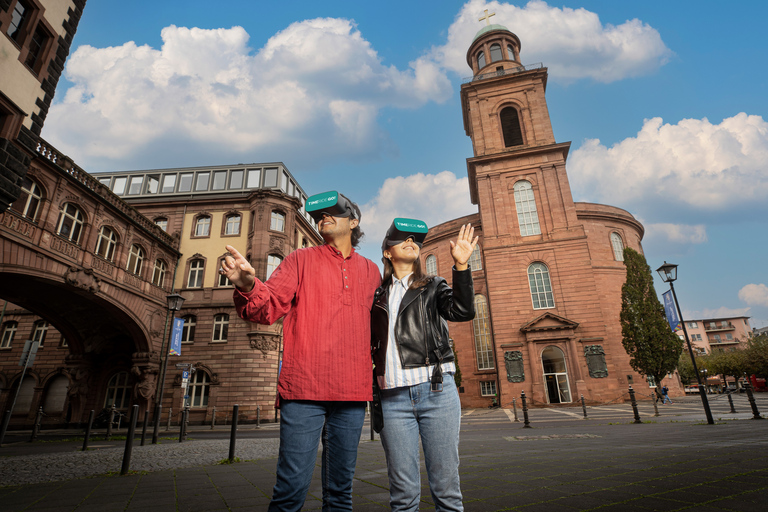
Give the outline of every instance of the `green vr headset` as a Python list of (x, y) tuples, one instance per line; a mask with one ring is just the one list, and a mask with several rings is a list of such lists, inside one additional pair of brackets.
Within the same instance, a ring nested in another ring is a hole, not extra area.
[(329, 191), (322, 193), (313, 195), (306, 200), (305, 207), (306, 212), (313, 218), (316, 223), (320, 222), (325, 214), (334, 217), (340, 217), (344, 218), (349, 217), (356, 219), (355, 211), (350, 201), (349, 201), (336, 191)]
[(425, 222), (420, 220), (404, 218), (395, 218), (388, 230), (382, 244), (382, 253), (389, 247), (400, 244), (411, 237), (420, 249), (428, 233), (428, 228)]

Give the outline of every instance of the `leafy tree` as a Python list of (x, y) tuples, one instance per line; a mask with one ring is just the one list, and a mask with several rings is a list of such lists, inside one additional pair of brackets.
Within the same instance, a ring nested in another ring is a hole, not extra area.
[[(683, 351), (679, 357), (677, 369), (682, 382), (687, 385), (697, 382), (697, 378), (693, 366), (690, 356), (687, 352)], [(696, 363), (699, 368), (702, 363), (701, 358), (697, 358)]]
[(622, 328), (622, 343), (630, 358), (630, 366), (640, 374), (653, 376), (656, 382), (661, 382), (662, 378), (677, 367), (683, 348), (683, 341), (671, 329), (665, 317), (663, 306), (658, 299), (653, 284), (651, 269), (647, 264), (643, 255), (630, 248), (624, 248), (624, 262), (626, 269), (626, 280), (622, 288), (622, 306), (620, 317)]
[(708, 364), (707, 368), (710, 375), (718, 375), (731, 376), (738, 380), (744, 373), (747, 369), (746, 351), (742, 350), (732, 350), (730, 351), (715, 351), (707, 357)]
[(762, 334), (754, 336), (748, 341), (747, 346), (744, 350), (745, 362), (745, 371), (751, 375), (753, 374), (764, 378), (768, 378), (768, 334)]

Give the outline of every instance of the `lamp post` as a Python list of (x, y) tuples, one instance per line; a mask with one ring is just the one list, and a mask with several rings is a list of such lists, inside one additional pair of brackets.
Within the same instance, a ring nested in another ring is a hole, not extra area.
[[(164, 334), (161, 349), (161, 374), (159, 386), (156, 391), (155, 401), (154, 420), (152, 444), (157, 444), (162, 402), (163, 399), (164, 385), (167, 369), (170, 345), (170, 337), (173, 334), (172, 329), (166, 338)], [(185, 300), (180, 294), (174, 293), (166, 297), (168, 310), (165, 328), (167, 333), (168, 327), (169, 317), (172, 317), (174, 313), (180, 310)], [(168, 346), (164, 345), (167, 338)]]
[(707, 419), (708, 424), (714, 424), (714, 422), (704, 387), (702, 383), (701, 376), (696, 364), (695, 358), (692, 347), (682, 315), (674, 288), (673, 283), (677, 278), (677, 264), (670, 264), (665, 261), (657, 270), (664, 283), (669, 283), (675, 304), (683, 330), (684, 336), (690, 355), (694, 372), (697, 377), (699, 391)]

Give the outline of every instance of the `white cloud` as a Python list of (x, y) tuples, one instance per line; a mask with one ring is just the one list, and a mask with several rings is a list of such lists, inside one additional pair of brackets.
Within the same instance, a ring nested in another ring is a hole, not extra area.
[(685, 119), (676, 124), (664, 124), (661, 118), (647, 119), (636, 137), (628, 138), (608, 148), (595, 139), (589, 140), (571, 154), (568, 167), (575, 198), (579, 200), (602, 201), (618, 204), (650, 220), (664, 218), (672, 211), (686, 211), (697, 215), (708, 214), (714, 215), (747, 207), (765, 212), (765, 198), (768, 194), (768, 174), (764, 171), (768, 157), (768, 123), (760, 116), (740, 113), (714, 125), (706, 119)]
[(730, 308), (722, 306), (716, 309), (705, 309), (700, 311), (686, 312), (685, 316), (687, 322), (687, 319), (706, 319), (727, 318), (732, 317), (747, 316), (751, 308)]
[(597, 14), (582, 8), (578, 9), (551, 7), (545, 1), (533, 0), (521, 7), (506, 3), (471, 0), (463, 6), (449, 30), (447, 44), (432, 48), (431, 56), (444, 67), (464, 76), (470, 75), (471, 71), (466, 61), (466, 52), (475, 35), (482, 27), (478, 19), (485, 9), (496, 13), (489, 21), (505, 26), (521, 39), (521, 57), (523, 65), (540, 62), (547, 66), (552, 80), (566, 82), (586, 78), (601, 82), (610, 82), (655, 71), (668, 60), (671, 52), (663, 42), (657, 30), (637, 19), (628, 20), (619, 25), (603, 24)]
[(654, 224), (644, 224), (647, 238), (654, 238), (658, 237), (670, 242), (676, 243), (697, 244), (706, 243), (708, 239), (705, 225), (693, 225), (662, 223), (656, 223)]
[(741, 288), (738, 294), (739, 299), (752, 306), (759, 306), (768, 307), (768, 287), (764, 284), (748, 284)]

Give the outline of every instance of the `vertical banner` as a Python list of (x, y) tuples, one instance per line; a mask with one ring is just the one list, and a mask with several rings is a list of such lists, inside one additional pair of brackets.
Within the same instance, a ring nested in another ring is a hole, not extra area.
[(671, 290), (662, 294), (664, 301), (664, 307), (667, 320), (670, 326), (673, 331), (677, 331), (681, 329), (681, 326), (674, 303), (674, 302)]
[(184, 318), (173, 318), (173, 327), (171, 335), (170, 351), (169, 354), (172, 355), (180, 355), (181, 347), (181, 341), (184, 323)]

